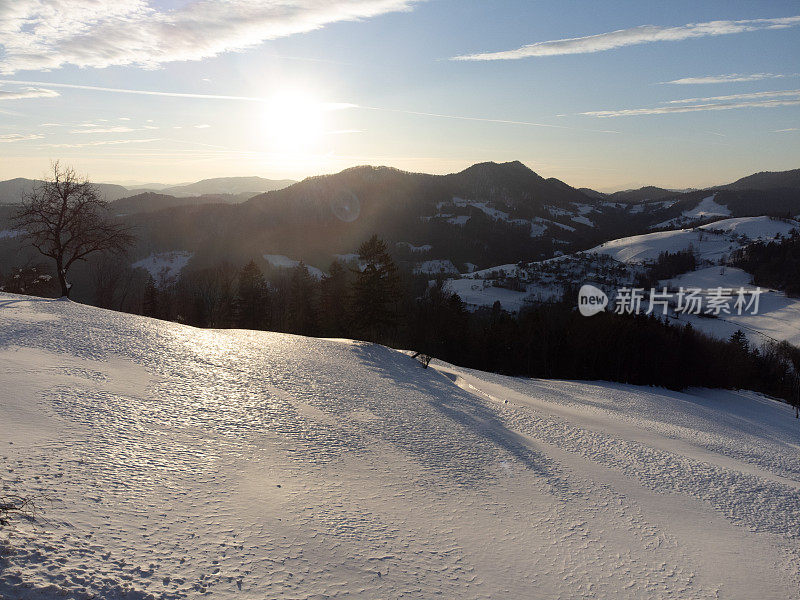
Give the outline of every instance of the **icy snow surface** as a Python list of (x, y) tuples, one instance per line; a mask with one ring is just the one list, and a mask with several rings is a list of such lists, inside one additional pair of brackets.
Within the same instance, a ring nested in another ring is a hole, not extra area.
[(203, 330), (79, 305), (0, 293), (0, 483), (5, 493), (33, 494), (43, 509), (37, 524), (20, 521), (0, 531), (0, 598), (34, 598), (330, 598), (797, 598), (800, 538), (800, 430), (789, 407), (748, 392), (701, 390), (684, 393), (607, 383), (530, 380), (493, 375), (435, 363), (427, 371), (405, 353), (370, 344), (316, 339), (265, 332)]

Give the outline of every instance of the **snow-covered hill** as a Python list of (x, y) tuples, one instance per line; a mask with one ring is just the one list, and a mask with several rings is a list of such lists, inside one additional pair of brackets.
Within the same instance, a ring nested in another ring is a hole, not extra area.
[(374, 345), (263, 332), (202, 330), (69, 303), (0, 293), (0, 483), (3, 493), (32, 494), (42, 507), (41, 520), (0, 530), (0, 598), (19, 598), (313, 598), (346, 597), (359, 598), (790, 598), (800, 593), (800, 430), (788, 406), (745, 392), (702, 390), (684, 393), (606, 383), (529, 380), (492, 375), (441, 364), (426, 370), (405, 353)]
[(772, 240), (782, 236), (788, 236), (791, 231), (800, 227), (800, 222), (788, 219), (783, 220), (762, 216), (724, 219), (695, 228), (678, 229), (628, 237), (606, 242), (586, 252), (586, 254), (600, 253), (609, 255), (616, 260), (626, 263), (639, 263), (656, 260), (661, 252), (675, 253), (692, 248), (700, 260), (715, 261), (728, 258), (729, 253), (754, 240)]
[[(634, 286), (638, 275), (644, 273), (647, 265), (656, 262), (662, 253), (674, 253), (692, 250), (696, 258), (698, 270), (659, 284), (675, 291), (680, 287), (702, 289), (750, 287), (751, 276), (740, 269), (719, 266), (727, 263), (733, 252), (755, 241), (769, 241), (788, 236), (793, 229), (800, 229), (800, 221), (757, 216), (724, 219), (693, 228), (669, 230), (611, 240), (588, 250), (543, 261), (505, 265), (473, 272), (447, 281), (447, 290), (458, 294), (469, 307), (491, 306), (498, 300), (505, 310), (518, 311), (529, 303), (547, 301), (561, 298), (565, 289), (577, 287), (588, 282), (603, 286), (610, 295), (621, 287)], [(716, 318), (671, 315), (677, 321), (686, 322), (711, 335), (725, 339), (738, 329), (742, 329), (753, 343), (759, 345), (769, 340), (786, 341), (800, 346), (800, 301), (775, 290), (764, 290), (760, 302), (758, 314), (722, 315)]]

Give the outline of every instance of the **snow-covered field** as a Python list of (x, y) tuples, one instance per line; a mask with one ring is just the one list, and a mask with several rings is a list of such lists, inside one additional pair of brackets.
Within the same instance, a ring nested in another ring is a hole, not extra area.
[(0, 596), (4, 598), (315, 598), (792, 598), (800, 594), (800, 428), (789, 407), (748, 392), (701, 390), (684, 393), (606, 383), (530, 380), (498, 376), (437, 363), (427, 371), (405, 353), (374, 345), (263, 332), (202, 330), (65, 302), (0, 293), (0, 483), (4, 493), (32, 494), (42, 507), (40, 519), (0, 530)]
[(652, 226), (652, 228), (676, 227), (685, 226), (695, 221), (704, 220), (716, 217), (725, 217), (731, 215), (731, 211), (727, 206), (718, 204), (715, 200), (716, 193), (702, 199), (694, 209), (683, 211), (680, 216)]
[(586, 252), (608, 254), (620, 262), (633, 263), (656, 260), (661, 252), (674, 253), (692, 248), (700, 259), (714, 261), (726, 258), (732, 251), (742, 247), (742, 241), (772, 240), (782, 236), (788, 236), (792, 230), (800, 228), (800, 223), (793, 220), (780, 220), (765, 216), (724, 219), (692, 229), (678, 229), (622, 238), (606, 242)]
[[(461, 275), (446, 282), (446, 289), (459, 295), (469, 307), (491, 306), (498, 301), (505, 310), (516, 312), (530, 304), (560, 299), (566, 286), (578, 286), (590, 281), (605, 286), (607, 292), (612, 294), (621, 287), (635, 286), (637, 272), (642, 272), (647, 264), (657, 260), (660, 254), (692, 250), (699, 262), (698, 270), (658, 283), (676, 292), (680, 287), (710, 290), (717, 288), (753, 288), (751, 275), (739, 269), (717, 264), (727, 262), (734, 251), (754, 241), (768, 241), (786, 237), (800, 225), (796, 220), (759, 216), (725, 219), (694, 228), (658, 232), (611, 240), (589, 250), (533, 263), (506, 264)], [(800, 346), (800, 300), (788, 297), (781, 291), (764, 290), (759, 302), (758, 314), (722, 314), (717, 318), (689, 315), (671, 315), (675, 321), (690, 322), (697, 328), (715, 337), (727, 339), (740, 328), (757, 347), (773, 339)], [(507, 285), (510, 279), (517, 280), (514, 286)]]
[[(683, 322), (690, 322), (695, 328), (722, 339), (728, 339), (738, 328), (746, 333), (750, 341), (758, 346), (770, 340), (787, 341), (796, 346), (800, 346), (800, 300), (786, 296), (785, 293), (761, 288), (757, 315), (744, 310), (742, 315), (731, 309), (731, 314), (722, 313), (716, 318), (691, 315), (680, 315), (677, 320)], [(702, 293), (712, 293), (715, 288), (723, 288), (752, 290), (757, 288), (751, 282), (751, 276), (743, 270), (736, 268), (714, 266), (687, 273), (659, 283), (671, 290), (694, 288), (702, 290)]]
[(173, 282), (179, 277), (181, 272), (191, 260), (193, 253), (185, 251), (169, 251), (171, 252), (154, 253), (147, 257), (132, 264), (131, 267), (135, 269), (140, 268), (146, 270), (153, 278), (158, 286), (162, 286)]

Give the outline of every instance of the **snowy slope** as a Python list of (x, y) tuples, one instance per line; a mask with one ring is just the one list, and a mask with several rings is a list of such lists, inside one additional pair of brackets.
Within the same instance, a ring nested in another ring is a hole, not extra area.
[(750, 393), (700, 390), (685, 394), (621, 385), (508, 378), (439, 364), (427, 371), (405, 354), (375, 345), (262, 332), (202, 330), (58, 301), (0, 294), (0, 483), (4, 491), (35, 495), (43, 511), (38, 525), (22, 522), (0, 532), (0, 598), (21, 598), (312, 598), (335, 597), (372, 598), (786, 598), (798, 596), (800, 535), (800, 431), (788, 407)]
[[(756, 240), (768, 241), (787, 236), (800, 226), (799, 221), (760, 216), (719, 220), (697, 228), (665, 231), (611, 240), (589, 250), (538, 262), (502, 265), (469, 273), (447, 281), (446, 290), (458, 294), (469, 307), (491, 306), (498, 300), (505, 310), (516, 312), (532, 302), (542, 302), (561, 298), (565, 288), (578, 286), (589, 281), (601, 283), (609, 294), (620, 288), (635, 285), (637, 273), (643, 271), (645, 265), (658, 259), (660, 253), (693, 250), (700, 263), (698, 270), (658, 284), (676, 290), (681, 287), (702, 289), (751, 287), (751, 276), (740, 269), (718, 266), (719, 262), (726, 263), (732, 252)], [(702, 331), (725, 340), (738, 329), (742, 329), (756, 346), (771, 340), (785, 341), (800, 346), (800, 301), (773, 290), (767, 290), (762, 294), (758, 314), (722, 315), (715, 319), (672, 314), (676, 321), (689, 322)]]
[(715, 261), (726, 256), (730, 251), (741, 247), (741, 239), (752, 240), (769, 240), (788, 235), (792, 229), (800, 228), (800, 223), (793, 220), (781, 220), (764, 216), (727, 219), (718, 221), (693, 229), (679, 229), (634, 236), (612, 240), (587, 251), (587, 253), (605, 253), (622, 262), (631, 263), (655, 260), (661, 252), (673, 253), (686, 250), (691, 246), (702, 259)]
[(146, 270), (153, 278), (158, 286), (162, 286), (173, 282), (179, 277), (181, 272), (191, 260), (193, 253), (185, 251), (170, 251), (172, 252), (154, 253), (147, 257), (132, 264), (131, 267), (135, 269), (140, 268)]
[(787, 237), (793, 229), (797, 229), (800, 225), (799, 221), (788, 219), (782, 220), (766, 216), (745, 217), (726, 219), (700, 226), (700, 228), (705, 230), (743, 236), (750, 240), (771, 240), (781, 236)]
[(696, 221), (706, 220), (710, 218), (731, 216), (731, 211), (727, 206), (718, 204), (715, 200), (716, 195), (714, 194), (702, 199), (695, 208), (689, 210), (683, 211), (680, 216), (652, 226), (652, 228), (676, 227), (685, 226)]
[(724, 236), (695, 229), (680, 229), (634, 236), (608, 241), (586, 252), (606, 254), (621, 262), (628, 263), (639, 263), (657, 260), (662, 252), (675, 253), (693, 248), (701, 259), (715, 261), (724, 257), (739, 246)]
[[(800, 346), (800, 300), (788, 297), (782, 292), (762, 288), (757, 314), (745, 313), (739, 316), (734, 310), (731, 314), (721, 314), (715, 318), (700, 317), (692, 315), (680, 315), (677, 320), (683, 322), (691, 322), (695, 328), (722, 339), (728, 339), (738, 328), (746, 333), (750, 341), (759, 346), (768, 340), (787, 341), (796, 346)], [(750, 275), (739, 268), (716, 266), (698, 270), (658, 283), (672, 290), (683, 288), (697, 288), (706, 293), (713, 293), (714, 288), (755, 289)]]

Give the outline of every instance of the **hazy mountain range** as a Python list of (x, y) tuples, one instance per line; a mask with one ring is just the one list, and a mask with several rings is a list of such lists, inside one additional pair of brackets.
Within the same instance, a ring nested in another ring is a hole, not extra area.
[[(442, 268), (461, 272), (523, 261), (534, 261), (589, 248), (608, 240), (660, 230), (694, 226), (727, 217), (767, 215), (790, 216), (800, 215), (800, 170), (752, 175), (718, 188), (681, 192), (652, 187), (607, 194), (573, 187), (555, 178), (544, 178), (518, 161), (504, 163), (482, 162), (455, 174), (439, 175), (407, 172), (387, 167), (359, 166), (331, 175), (318, 176), (262, 193), (235, 192), (256, 185), (284, 186), (288, 183), (252, 178), (228, 178), (203, 181), (158, 192), (125, 189), (121, 186), (101, 184), (101, 190), (110, 201), (111, 214), (136, 228), (137, 244), (128, 254), (131, 263), (159, 253), (180, 252), (191, 257), (186, 268), (203, 268), (225, 261), (240, 265), (254, 258), (267, 267), (267, 257), (281, 256), (325, 270), (336, 257), (346, 261), (369, 236), (376, 233), (388, 242), (401, 269), (409, 273), (425, 273)], [(13, 232), (13, 205), (0, 208), (0, 269), (37, 258)], [(7, 198), (19, 193), (30, 180), (0, 182), (0, 191)], [(166, 192), (186, 193), (189, 189), (197, 195), (180, 197)]]
[[(250, 177), (229, 177), (206, 179), (196, 182), (173, 186), (162, 184), (134, 184), (127, 186), (117, 184), (101, 183), (96, 184), (99, 190), (108, 201), (113, 201), (139, 194), (158, 191), (161, 195), (180, 198), (210, 195), (233, 197), (227, 201), (241, 201), (264, 192), (281, 189), (296, 182), (292, 180), (272, 180), (254, 176)], [(34, 187), (36, 180), (17, 178), (0, 182), (0, 204), (16, 204), (20, 201), (24, 193), (28, 192)], [(224, 201), (221, 197), (210, 201)], [(165, 199), (165, 207), (171, 204)]]

